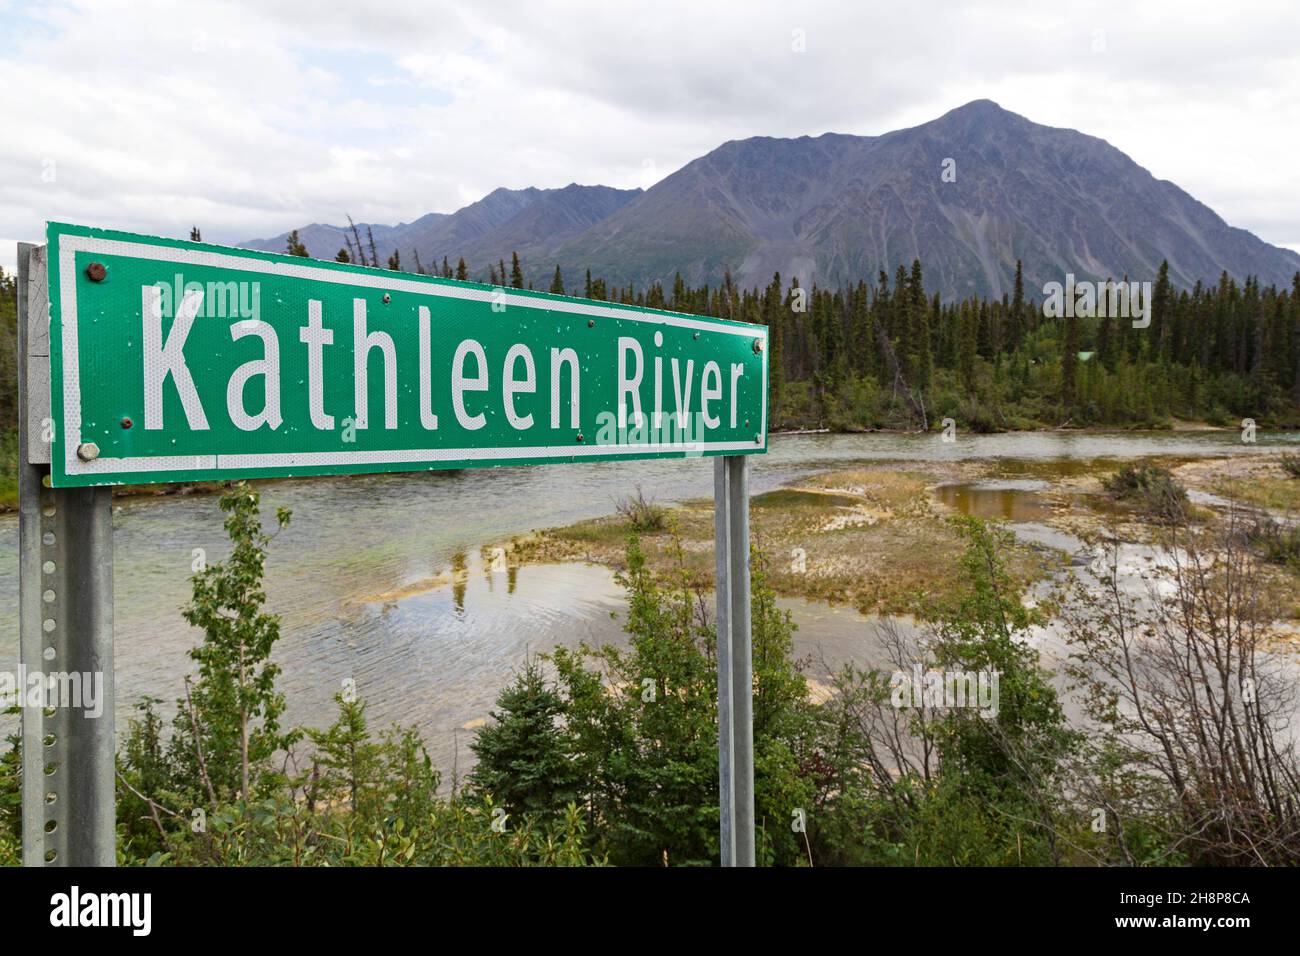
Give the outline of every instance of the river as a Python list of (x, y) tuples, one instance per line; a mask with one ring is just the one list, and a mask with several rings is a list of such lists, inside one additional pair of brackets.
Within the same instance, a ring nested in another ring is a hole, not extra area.
[[(478, 555), (480, 547), (521, 533), (606, 514), (638, 482), (647, 495), (666, 503), (712, 495), (712, 462), (698, 459), (469, 470), (457, 473), (303, 479), (268, 483), (263, 488), (264, 515), (283, 505), (293, 509), (293, 523), (274, 540), (267, 566), (268, 608), (282, 616), (282, 637), (276, 652), (290, 721), (322, 727), (333, 718), (333, 698), (346, 678), (354, 679), (375, 730), (396, 721), (419, 726), (443, 774), (468, 766), (468, 743), (498, 692), (529, 653), (580, 641), (620, 640), (621, 593), (606, 569), (579, 565), (528, 566), (506, 573), (486, 571)], [(181, 619), (196, 548), (218, 561), (228, 548), (214, 496), (125, 497), (114, 502), (117, 711), (121, 735), (133, 706), (145, 695), (161, 698), (170, 714), (198, 634)], [(1260, 434), (1257, 446), (1242, 445), (1238, 431), (1217, 432), (1101, 433), (1045, 432), (962, 437), (950, 444), (933, 435), (870, 434), (773, 436), (768, 454), (752, 457), (751, 490), (757, 493), (854, 461), (996, 458), (1041, 462), (1151, 456), (1219, 456), (1300, 442), (1300, 434)], [(800, 625), (796, 650), (835, 661), (862, 657), (871, 623), (852, 609), (793, 600), (784, 602)], [(17, 516), (0, 515), (0, 669), (17, 670)], [(458, 586), (427, 587), (427, 582), (463, 560), (468, 570)]]

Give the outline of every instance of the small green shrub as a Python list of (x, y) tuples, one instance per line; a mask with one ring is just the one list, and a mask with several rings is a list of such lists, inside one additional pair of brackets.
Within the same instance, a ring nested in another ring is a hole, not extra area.
[(639, 483), (634, 494), (616, 504), (616, 512), (627, 521), (634, 532), (643, 533), (660, 531), (665, 528), (667, 519), (667, 510), (646, 497)]
[(1268, 562), (1300, 568), (1300, 525), (1280, 522), (1268, 516), (1259, 515), (1247, 532), (1248, 540), (1262, 555)]
[(1175, 480), (1167, 469), (1154, 466), (1136, 466), (1129, 464), (1120, 468), (1115, 474), (1102, 478), (1103, 486), (1115, 499), (1133, 504), (1145, 513), (1155, 518), (1171, 522), (1185, 520), (1188, 514), (1187, 490)]

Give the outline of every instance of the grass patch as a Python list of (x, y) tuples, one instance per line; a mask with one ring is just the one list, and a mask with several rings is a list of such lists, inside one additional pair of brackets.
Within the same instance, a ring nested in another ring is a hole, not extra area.
[(1212, 484), (1212, 490), (1224, 498), (1284, 513), (1300, 513), (1300, 482), (1287, 478), (1272, 477), (1265, 474), (1254, 474), (1247, 478), (1222, 478)]
[(779, 489), (751, 497), (751, 510), (762, 509), (773, 509), (853, 507), (861, 503), (860, 499), (838, 494), (797, 489)]
[[(940, 599), (949, 599), (966, 581), (961, 562), (965, 545), (956, 527), (933, 508), (925, 477), (882, 464), (879, 468), (860, 468), (814, 476), (795, 487), (766, 492), (751, 498), (751, 536), (768, 559), (767, 581), (781, 595), (849, 604), (867, 612), (923, 614)], [(711, 590), (714, 582), (714, 503), (705, 498), (665, 510), (664, 532), (641, 533), (641, 545), (652, 568), (666, 570), (677, 565), (676, 540), (681, 543), (681, 560), (694, 586)], [(613, 515), (558, 528), (512, 542), (513, 559), (522, 562), (586, 561), (622, 569), (630, 526), (627, 517)], [(1022, 587), (1047, 572), (1045, 557), (1017, 544), (1006, 555), (1009, 570)]]

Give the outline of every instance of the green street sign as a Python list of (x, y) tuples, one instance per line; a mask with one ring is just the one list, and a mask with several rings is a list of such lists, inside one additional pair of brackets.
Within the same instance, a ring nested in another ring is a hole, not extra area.
[(763, 326), (267, 253), (52, 223), (48, 227), (52, 484), (59, 487), (298, 475), (365, 473), (638, 458), (751, 454), (766, 451), (767, 329)]

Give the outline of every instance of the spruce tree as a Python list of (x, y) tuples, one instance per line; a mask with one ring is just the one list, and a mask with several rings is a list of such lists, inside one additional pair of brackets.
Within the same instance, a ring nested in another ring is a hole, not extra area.
[[(781, 421), (781, 390), (784, 379), (784, 328), (787, 312), (783, 301), (781, 279), (779, 272), (775, 274), (764, 295), (763, 320), (769, 329), (768, 340), (768, 374), (769, 382), (768, 415), (769, 427), (777, 427)], [(675, 287), (674, 299), (679, 295)], [(676, 282), (682, 281), (679, 274)]]
[(470, 776), (471, 785), (480, 792), (491, 795), (494, 801), (512, 814), (555, 814), (576, 799), (577, 786), (565, 733), (561, 724), (565, 708), (562, 698), (546, 680), (536, 662), (530, 659), (513, 682), (498, 694), (495, 709), (489, 713), (493, 722), (481, 729), (470, 747), (479, 761)]
[(1011, 353), (1018, 350), (1022, 344), (1025, 332), (1025, 321), (1024, 286), (1021, 260), (1017, 258), (1013, 292), (1010, 303), (1007, 323), (1006, 346)]
[(1070, 314), (1062, 318), (1064, 325), (1062, 340), (1061, 371), (1061, 403), (1067, 418), (1073, 414), (1077, 392), (1077, 375), (1079, 344), (1079, 327), (1077, 319)]
[(910, 348), (912, 384), (919, 389), (929, 389), (932, 369), (931, 335), (929, 319), (929, 305), (924, 293), (921, 263), (916, 258), (913, 263), (908, 283), (909, 307), (911, 314), (910, 332), (911, 344)]
[(384, 765), (382, 759), (384, 748), (370, 737), (365, 716), (366, 703), (354, 698), (350, 699), (338, 694), (334, 698), (339, 707), (339, 714), (335, 723), (325, 731), (309, 730), (308, 735), (315, 746), (314, 762), (317, 769), (309, 790), (309, 799), (333, 803), (345, 801), (348, 808), (363, 824), (375, 820), (383, 806)]

